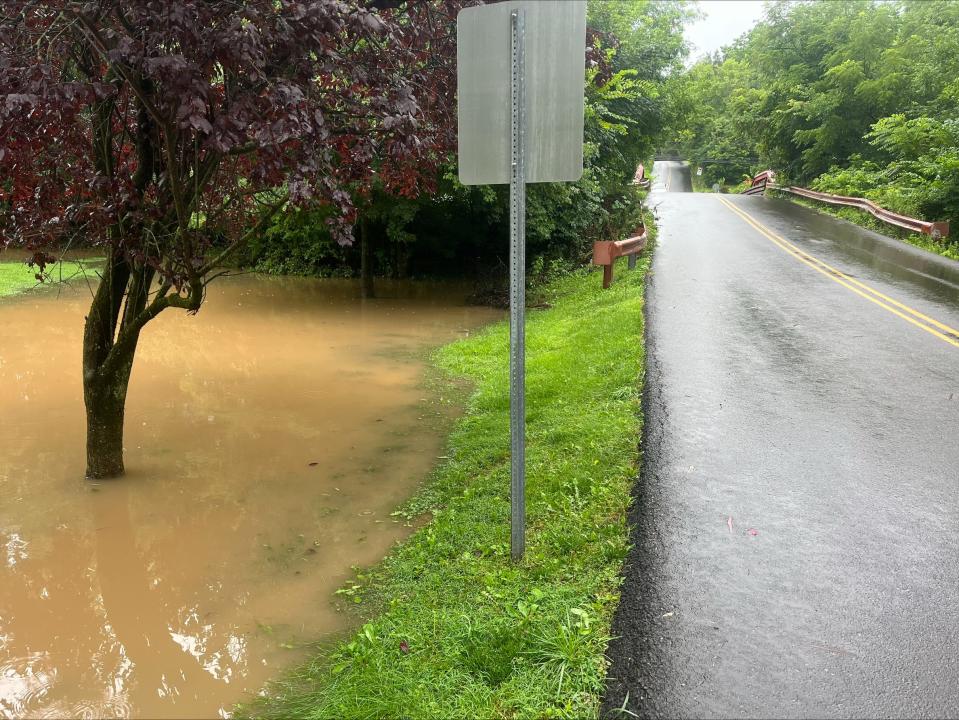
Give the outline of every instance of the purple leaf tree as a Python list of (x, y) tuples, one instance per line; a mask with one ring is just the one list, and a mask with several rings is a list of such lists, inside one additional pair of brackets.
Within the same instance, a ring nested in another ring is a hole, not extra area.
[(167, 307), (196, 312), (202, 305), (206, 288), (226, 259), (262, 230), (273, 215), (293, 205), (324, 204), (333, 208), (328, 221), (334, 238), (350, 244), (357, 203), (375, 186), (408, 197), (427, 190), (455, 143), (455, 2), (232, 0), (142, 0), (138, 1), (0, 0), (0, 230), (3, 244), (28, 249), (39, 272), (69, 245), (100, 246), (108, 257), (85, 323), (82, 368), (87, 421), (87, 476), (95, 479), (123, 474), (123, 417), (128, 384), (140, 332)]

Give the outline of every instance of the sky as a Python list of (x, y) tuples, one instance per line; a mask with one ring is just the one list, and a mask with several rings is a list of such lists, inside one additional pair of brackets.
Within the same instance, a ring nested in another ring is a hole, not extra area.
[(762, 16), (763, 0), (700, 0), (698, 5), (704, 17), (686, 29), (686, 37), (692, 46), (690, 61), (694, 61), (729, 44), (753, 26)]

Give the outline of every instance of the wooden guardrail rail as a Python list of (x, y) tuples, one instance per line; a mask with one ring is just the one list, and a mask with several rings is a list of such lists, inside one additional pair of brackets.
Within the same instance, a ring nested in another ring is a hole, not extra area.
[(741, 193), (751, 195), (764, 193), (767, 188), (796, 195), (828, 204), (853, 207), (869, 213), (878, 219), (895, 226), (914, 232), (928, 235), (934, 239), (946, 238), (949, 234), (949, 222), (926, 221), (899, 214), (882, 207), (867, 199), (826, 193), (796, 186), (780, 186), (775, 183), (775, 173), (769, 169), (758, 174), (753, 178), (751, 186)]
[(645, 249), (647, 242), (647, 234), (645, 226), (640, 226), (632, 237), (623, 240), (613, 241), (594, 241), (592, 264), (604, 267), (603, 288), (609, 288), (613, 279), (613, 265), (616, 259), (628, 255), (630, 270), (635, 266), (635, 255)]

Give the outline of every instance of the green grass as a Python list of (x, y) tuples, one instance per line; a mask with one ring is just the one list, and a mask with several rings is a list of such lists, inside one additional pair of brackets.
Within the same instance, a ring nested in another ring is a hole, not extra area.
[(15, 294), (31, 288), (37, 285), (37, 281), (34, 276), (34, 271), (22, 262), (0, 262), (0, 297)]
[(23, 261), (12, 262), (6, 261), (0, 262), (0, 297), (13, 295), (36, 289), (40, 289), (61, 282), (83, 282), (83, 273), (92, 274), (94, 267), (103, 263), (103, 258), (97, 258), (78, 261), (66, 261), (47, 266), (45, 282), (39, 282), (36, 277), (36, 269), (30, 267)]
[(519, 565), (510, 562), (507, 357), (508, 325), (504, 321), (473, 337), (441, 348), (434, 356), (436, 365), (454, 378), (468, 378), (474, 387), (466, 412), (450, 435), (446, 463), (435, 472), (431, 482), (401, 511), (410, 519), (429, 511), (433, 519), (371, 571), (362, 573), (340, 593), (367, 609), (368, 621), (356, 635), (318, 652), (312, 660), (269, 688), (267, 695), (239, 711), (257, 717), (364, 718), (582, 718), (597, 715), (606, 670), (604, 654), (619, 593), (621, 566), (627, 551), (626, 512), (637, 467), (641, 420), (639, 399), (643, 373), (643, 286), (649, 260), (641, 258), (636, 270), (628, 273), (621, 259), (613, 288), (601, 290), (601, 273), (579, 271), (547, 285), (544, 295), (552, 307), (529, 312), (527, 332), (528, 541), (526, 558)]
[(955, 260), (959, 260), (959, 240), (954, 236), (940, 240), (935, 240), (928, 236), (917, 233), (913, 233), (881, 221), (867, 212), (849, 207), (840, 207), (828, 205), (811, 200), (797, 197), (787, 193), (779, 193), (778, 197), (783, 197), (809, 208), (843, 219), (865, 228), (899, 240), (933, 253)]

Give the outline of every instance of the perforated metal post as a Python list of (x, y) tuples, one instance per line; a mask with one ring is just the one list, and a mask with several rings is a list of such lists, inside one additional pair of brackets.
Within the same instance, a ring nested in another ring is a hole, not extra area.
[(510, 69), (511, 103), (510, 242), (510, 430), (511, 454), (511, 556), (514, 561), (521, 560), (525, 549), (525, 169), (524, 165), (525, 125), (525, 101), (524, 14), (522, 10), (514, 10), (511, 14), (511, 58)]

